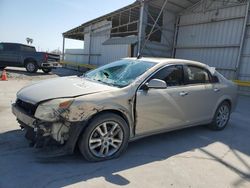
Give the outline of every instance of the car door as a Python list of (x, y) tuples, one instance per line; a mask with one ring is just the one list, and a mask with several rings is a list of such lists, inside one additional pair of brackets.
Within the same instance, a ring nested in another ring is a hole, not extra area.
[(186, 116), (185, 111), (182, 106), (183, 100), (186, 100), (179, 94), (183, 91), (182, 87), (184, 86), (184, 74), (182, 65), (171, 65), (163, 68), (154, 73), (146, 82), (150, 81), (152, 79), (157, 79), (164, 80), (167, 84), (167, 89), (144, 89), (143, 85), (138, 89), (136, 99), (136, 133), (137, 135), (150, 133), (168, 129), (174, 129), (181, 126), (185, 123)]
[(214, 112), (217, 107), (219, 101), (223, 95), (224, 93), (223, 94), (224, 85), (220, 83), (220, 82), (217, 76), (212, 76), (210, 73), (210, 83), (206, 84), (206, 90), (207, 100), (209, 101), (207, 105), (210, 110), (210, 119), (212, 119), (214, 115)]
[(16, 44), (9, 43), (5, 43), (4, 45), (3, 54), (3, 58), (5, 62), (6, 66), (19, 66), (20, 48), (20, 46)]
[(186, 97), (187, 101), (186, 100), (184, 105), (188, 107), (186, 123), (191, 125), (201, 123), (207, 123), (211, 118), (212, 109), (211, 107), (215, 104), (211, 104), (211, 95), (208, 91), (207, 85), (211, 84), (210, 83), (210, 76), (208, 70), (203, 67), (195, 65), (185, 65), (184, 67), (185, 79), (185, 88), (182, 89), (187, 93)]

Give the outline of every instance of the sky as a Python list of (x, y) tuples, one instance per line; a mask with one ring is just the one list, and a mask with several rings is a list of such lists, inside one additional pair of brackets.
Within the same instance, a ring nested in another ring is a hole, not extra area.
[[(38, 51), (50, 51), (58, 49), (62, 50), (62, 33), (82, 24), (83, 23), (128, 5), (134, 2), (136, 0), (0, 0), (0, 42), (14, 42), (26, 44), (26, 38), (28, 37), (33, 39), (33, 47), (34, 45)], [(65, 48), (83, 48), (83, 42), (81, 41), (67, 39)]]

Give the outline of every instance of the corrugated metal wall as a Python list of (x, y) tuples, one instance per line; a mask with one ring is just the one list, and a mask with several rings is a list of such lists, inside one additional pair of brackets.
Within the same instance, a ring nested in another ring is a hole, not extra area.
[(103, 45), (103, 44), (106, 40), (110, 38), (111, 24), (111, 22), (104, 20), (106, 21), (99, 22), (90, 26), (85, 28), (84, 31), (84, 49), (81, 50), (67, 49), (65, 55), (65, 61), (78, 63), (91, 64), (99, 66), (102, 65), (109, 63), (128, 56), (130, 54), (129, 49), (130, 45), (120, 45), (116, 44), (110, 45)]
[(116, 44), (118, 45), (105, 45), (102, 49), (102, 55), (100, 64), (106, 64), (120, 59), (126, 57), (128, 57), (130, 53), (129, 50), (130, 50), (129, 45), (120, 45)]
[(207, 64), (211, 66), (217, 67), (218, 70), (229, 79), (235, 79), (236, 68), (237, 64), (237, 60), (239, 53), (241, 38), (243, 33), (245, 16), (246, 14), (246, 4), (242, 5), (226, 7), (217, 7), (213, 6), (211, 10), (201, 11), (196, 11), (202, 8), (197, 6), (192, 13), (186, 13), (180, 17), (176, 50), (176, 58), (182, 58), (200, 61)]
[[(246, 30), (244, 38), (244, 42), (242, 51), (240, 65), (239, 63), (240, 68), (239, 75), (238, 79), (244, 81), (250, 81), (250, 20), (249, 9), (248, 11), (248, 15), (246, 27)], [(240, 89), (241, 91), (250, 93), (250, 87), (240, 87)]]
[[(94, 64), (99, 66), (102, 65), (115, 61), (128, 56), (128, 46), (130, 45), (119, 45), (115, 44), (111, 45), (103, 45), (104, 42), (110, 38), (111, 26), (112, 26), (110, 21), (104, 21), (93, 25), (88, 28), (86, 28), (86, 32), (85, 36), (89, 38), (88, 39), (87, 42), (85, 39), (86, 46), (85, 50), (86, 53), (90, 53), (90, 64)], [(92, 32), (89, 32), (91, 28)], [(88, 37), (91, 36), (91, 39)], [(91, 47), (88, 46), (90, 45)]]
[(71, 62), (80, 63), (86, 61), (86, 60), (85, 56), (86, 57), (83, 53), (83, 49), (66, 49), (65, 52), (65, 56), (64, 58), (65, 62)]

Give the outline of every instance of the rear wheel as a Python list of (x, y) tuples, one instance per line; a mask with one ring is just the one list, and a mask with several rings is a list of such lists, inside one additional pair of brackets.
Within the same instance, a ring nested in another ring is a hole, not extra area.
[(213, 119), (213, 121), (209, 126), (211, 129), (216, 130), (223, 130), (227, 125), (230, 118), (230, 109), (231, 111), (230, 104), (226, 101), (225, 101), (221, 103), (217, 109)]
[(38, 67), (36, 63), (34, 62), (29, 62), (25, 64), (25, 69), (26, 67), (27, 72), (32, 73), (36, 73), (38, 69)]
[(79, 142), (79, 147), (80, 151), (87, 161), (100, 161), (112, 159), (120, 156), (126, 148), (128, 144), (129, 136), (129, 129), (127, 124), (123, 118), (115, 114), (111, 113), (107, 113), (100, 115), (93, 119), (83, 133)]
[(42, 68), (42, 70), (44, 73), (48, 73), (52, 71), (52, 68)]

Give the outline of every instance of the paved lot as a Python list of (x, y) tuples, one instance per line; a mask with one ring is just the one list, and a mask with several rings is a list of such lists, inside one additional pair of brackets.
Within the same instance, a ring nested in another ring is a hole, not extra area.
[(240, 97), (236, 112), (234, 112), (228, 126), (224, 131), (220, 132), (211, 131), (204, 127), (196, 127), (150, 137), (131, 143), (123, 156), (115, 160), (97, 163), (89, 163), (82, 159), (80, 154), (69, 156), (46, 159), (40, 158), (37, 149), (29, 148), (27, 142), (24, 138), (24, 134), (19, 128), (14, 116), (11, 114), (10, 105), (15, 99), (15, 93), (21, 88), (26, 85), (41, 79), (66, 75), (78, 74), (79, 73), (61, 69), (47, 75), (40, 73), (32, 75), (28, 75), (21, 69), (8, 69), (12, 78), (7, 82), (0, 81), (0, 187), (6, 188), (9, 187), (68, 187), (140, 187), (147, 188), (158, 187), (213, 187), (217, 188), (232, 187), (250, 187), (250, 97)]

